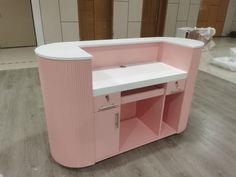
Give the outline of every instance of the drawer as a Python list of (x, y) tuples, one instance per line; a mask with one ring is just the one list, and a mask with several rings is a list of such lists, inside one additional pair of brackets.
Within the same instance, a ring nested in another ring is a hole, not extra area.
[(121, 98), (120, 93), (112, 93), (114, 94), (109, 94), (95, 97), (94, 100), (94, 106), (95, 112), (100, 111), (106, 110), (120, 106), (121, 100)]
[(137, 101), (146, 99), (159, 96), (164, 95), (164, 88), (160, 88), (157, 86), (150, 86), (148, 87), (140, 88), (127, 91), (125, 91), (121, 93), (121, 102), (122, 104), (126, 104), (131, 102), (135, 102)]
[(172, 94), (180, 92), (183, 92), (185, 88), (185, 80), (178, 80), (180, 81), (175, 81), (167, 83), (166, 90), (166, 95)]

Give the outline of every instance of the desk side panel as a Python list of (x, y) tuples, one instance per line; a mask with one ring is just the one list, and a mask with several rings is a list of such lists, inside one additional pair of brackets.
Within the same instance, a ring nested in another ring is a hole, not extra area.
[(198, 48), (199, 49), (193, 49), (192, 51), (192, 55), (191, 64), (189, 69), (188, 76), (186, 82), (184, 94), (183, 100), (183, 104), (182, 106), (179, 124), (178, 133), (184, 131), (187, 125), (188, 120), (190, 111), (191, 109), (192, 99), (194, 91), (197, 75), (200, 61), (201, 53), (202, 50)]
[(196, 80), (200, 60), (202, 48), (195, 48), (195, 49), (179, 46), (176, 45), (163, 43), (161, 49), (160, 55), (161, 61), (167, 64), (185, 71), (188, 73), (186, 81), (182, 104), (180, 109), (180, 117), (176, 118), (173, 113), (173, 119), (178, 119), (178, 127), (177, 132), (179, 133), (185, 130), (188, 120), (191, 107), (192, 98)]
[(48, 134), (51, 154), (56, 161), (61, 164), (68, 167), (82, 167), (94, 164), (95, 162), (95, 150), (94, 125), (92, 93), (92, 75), (91, 60), (81, 61), (62, 61), (50, 60), (39, 58), (38, 62), (40, 78), (44, 101), (44, 105), (48, 130)]

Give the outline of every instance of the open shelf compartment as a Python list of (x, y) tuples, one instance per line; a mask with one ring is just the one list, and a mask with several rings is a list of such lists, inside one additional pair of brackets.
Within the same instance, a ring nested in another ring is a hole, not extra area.
[(181, 93), (177, 93), (169, 95), (166, 96), (165, 100), (163, 116), (161, 131), (161, 137), (165, 137), (175, 133), (177, 132), (179, 125), (179, 121), (180, 119), (182, 106), (184, 93), (183, 92)]
[[(120, 152), (124, 152), (159, 139), (161, 128), (162, 118), (164, 99), (164, 92), (163, 88), (157, 87), (155, 85), (154, 89), (148, 88), (143, 89), (144, 92), (136, 89), (125, 93), (121, 93), (122, 97), (130, 97), (121, 106), (121, 114), (120, 135)], [(150, 91), (152, 96), (150, 97), (148, 96)]]
[(158, 139), (158, 135), (155, 133), (140, 120), (139, 118), (135, 117), (130, 119), (122, 121), (121, 120), (120, 137), (120, 151), (123, 152), (127, 151), (145, 144), (149, 143)]

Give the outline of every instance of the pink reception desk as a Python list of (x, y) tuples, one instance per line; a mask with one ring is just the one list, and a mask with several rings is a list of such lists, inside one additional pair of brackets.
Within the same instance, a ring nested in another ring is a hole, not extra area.
[(92, 165), (97, 162), (171, 135), (180, 133), (185, 130), (187, 124), (196, 77), (201, 54), (202, 42), (187, 39), (175, 38), (156, 37), (152, 38), (143, 38), (66, 42), (49, 44), (38, 47), (35, 51), (38, 58), (39, 71), (44, 103), (50, 148), (52, 156), (56, 161), (64, 166), (71, 167), (84, 167)]

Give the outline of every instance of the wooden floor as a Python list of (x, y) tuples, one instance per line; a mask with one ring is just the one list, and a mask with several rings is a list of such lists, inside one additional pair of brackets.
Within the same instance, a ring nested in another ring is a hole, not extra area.
[(43, 110), (42, 98), (39, 83), (38, 74), (36, 69), (21, 69), (23, 70), (0, 71), (0, 176), (9, 177), (70, 177), (74, 176), (89, 177), (135, 177), (139, 176), (146, 177), (236, 177), (236, 85), (230, 83), (199, 71), (197, 85), (195, 91), (193, 103), (188, 127), (185, 132), (179, 135), (175, 135), (165, 139), (139, 148), (98, 163), (94, 166), (82, 169), (69, 169), (61, 166), (54, 162), (50, 156)]

